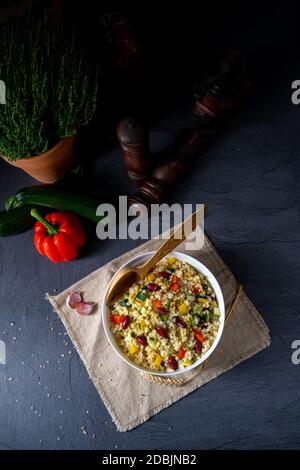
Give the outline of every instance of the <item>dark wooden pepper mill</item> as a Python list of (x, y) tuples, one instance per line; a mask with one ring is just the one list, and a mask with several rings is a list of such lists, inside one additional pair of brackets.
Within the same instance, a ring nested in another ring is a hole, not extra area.
[(163, 164), (155, 168), (152, 172), (151, 177), (143, 182), (140, 186), (136, 194), (129, 196), (128, 201), (129, 206), (133, 205), (138, 206), (144, 205), (149, 208), (152, 203), (160, 203), (163, 199), (166, 193), (168, 187), (186, 175), (191, 168), (195, 157), (199, 154), (207, 140), (207, 133), (200, 130), (185, 129), (178, 137), (169, 151), (169, 155), (166, 159)]
[(132, 118), (122, 119), (117, 128), (117, 136), (122, 149), (124, 163), (126, 167), (128, 176), (132, 182), (138, 185), (148, 177), (149, 177), (151, 170), (151, 155), (149, 147), (149, 134), (148, 129), (142, 122), (137, 119)]
[(195, 158), (201, 154), (204, 146), (210, 138), (214, 134), (223, 126), (229, 111), (236, 107), (250, 85), (246, 77), (246, 68), (244, 60), (236, 51), (223, 51), (212, 58), (205, 76), (198, 80), (194, 88), (194, 112), (205, 118), (205, 122), (200, 129), (194, 129), (184, 130), (178, 137), (169, 151), (164, 162), (153, 170), (150, 178), (142, 182), (136, 194), (129, 197), (127, 204), (140, 206), (144, 205), (148, 207), (153, 203), (161, 203), (169, 187), (186, 175), (191, 168)]
[(246, 77), (246, 65), (242, 56), (237, 52), (230, 50), (226, 50), (218, 53), (210, 59), (207, 70), (198, 80), (194, 86), (194, 112), (207, 119), (214, 119), (218, 118), (227, 111), (231, 110), (236, 104), (249, 86), (249, 82)]

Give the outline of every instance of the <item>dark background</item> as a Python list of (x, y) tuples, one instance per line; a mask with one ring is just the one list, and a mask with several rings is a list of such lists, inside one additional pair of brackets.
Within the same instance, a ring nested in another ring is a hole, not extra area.
[[(103, 81), (103, 98), (96, 118), (78, 141), (78, 158), (86, 164), (85, 186), (108, 203), (121, 194), (129, 194), (133, 189), (128, 183), (115, 136), (115, 124), (121, 116), (139, 113), (148, 119), (151, 126), (151, 147), (155, 150), (164, 148), (182, 128), (199, 124), (192, 112), (192, 86), (206, 55), (226, 47), (238, 50), (245, 56), (253, 83), (252, 93), (242, 110), (196, 162), (193, 172), (170, 192), (168, 202), (207, 203), (209, 208), (205, 229), (270, 328), (273, 343), (269, 348), (180, 401), (134, 430), (124, 434), (118, 433), (55, 313), (44, 299), (44, 292), (57, 293), (116, 256), (136, 245), (134, 241), (98, 241), (90, 229), (88, 247), (81, 258), (70, 264), (55, 265), (38, 256), (33, 246), (31, 231), (8, 239), (0, 239), (0, 337), (7, 345), (7, 366), (0, 366), (0, 449), (225, 449), (300, 448), (300, 367), (291, 363), (291, 343), (300, 337), (299, 288), (300, 262), (300, 229), (296, 195), (299, 188), (300, 173), (298, 161), (300, 109), (291, 104), (291, 82), (300, 77), (297, 10), (294, 2), (268, 3), (225, 2), (221, 5), (194, 1), (102, 2), (100, 7), (86, 0), (83, 4), (65, 2), (66, 19), (79, 24), (84, 39), (100, 62), (106, 54), (98, 45), (95, 34), (100, 16), (106, 9), (123, 12), (143, 38), (145, 50), (143, 79), (127, 82), (123, 76)], [(32, 178), (0, 161), (0, 190), (1, 202), (19, 188), (34, 184)]]

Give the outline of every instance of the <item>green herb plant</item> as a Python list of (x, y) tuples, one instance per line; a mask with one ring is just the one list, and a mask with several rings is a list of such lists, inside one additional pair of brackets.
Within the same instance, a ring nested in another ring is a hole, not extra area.
[(54, 27), (49, 25), (47, 14), (41, 16), (31, 15), (13, 22), (0, 25), (0, 80), (4, 80), (6, 91), (6, 104), (0, 106), (0, 154), (12, 161), (41, 154), (53, 146), (62, 138), (76, 135), (80, 127), (90, 121), (96, 110), (98, 91), (99, 70), (90, 59), (87, 52), (81, 44), (74, 28), (65, 29), (62, 25)]

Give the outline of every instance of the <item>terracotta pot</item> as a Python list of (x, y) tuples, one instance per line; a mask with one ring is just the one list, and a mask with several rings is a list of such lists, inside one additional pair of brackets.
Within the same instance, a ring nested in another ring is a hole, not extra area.
[(14, 161), (9, 160), (6, 156), (1, 157), (8, 163), (13, 166), (21, 169), (40, 182), (49, 184), (54, 183), (60, 179), (65, 173), (65, 172), (71, 168), (74, 160), (74, 142), (75, 136), (71, 137), (67, 137), (60, 140), (54, 147), (42, 154), (31, 158), (24, 158)]

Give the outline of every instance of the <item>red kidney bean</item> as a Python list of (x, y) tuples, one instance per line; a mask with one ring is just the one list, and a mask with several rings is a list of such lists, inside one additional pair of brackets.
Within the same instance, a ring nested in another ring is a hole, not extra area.
[(195, 352), (199, 354), (202, 352), (202, 343), (199, 341), (197, 341), (194, 347)]
[(158, 314), (163, 315), (167, 314), (167, 310), (166, 309), (162, 307), (157, 307), (155, 306), (153, 307), (155, 312), (160, 313)]
[(121, 325), (123, 330), (126, 330), (130, 323), (130, 318), (127, 314), (123, 319)]
[(171, 369), (176, 370), (178, 368), (178, 364), (177, 361), (174, 356), (170, 356), (168, 359), (168, 364)]
[(177, 316), (178, 317), (175, 317), (174, 321), (179, 327), (184, 329), (188, 327), (187, 326), (186, 322), (181, 319), (181, 318)]
[(147, 286), (147, 289), (150, 291), (157, 291), (161, 290), (161, 287), (157, 284), (153, 283), (149, 283)]
[(157, 326), (156, 329), (157, 332), (159, 336), (160, 336), (164, 338), (168, 338), (168, 334), (166, 329), (165, 328), (161, 326)]
[(172, 274), (165, 271), (161, 272), (160, 273), (159, 271), (158, 276), (165, 279), (169, 279), (171, 275)]
[(147, 340), (145, 336), (146, 335), (140, 335), (136, 337), (136, 341), (143, 346), (147, 346)]

